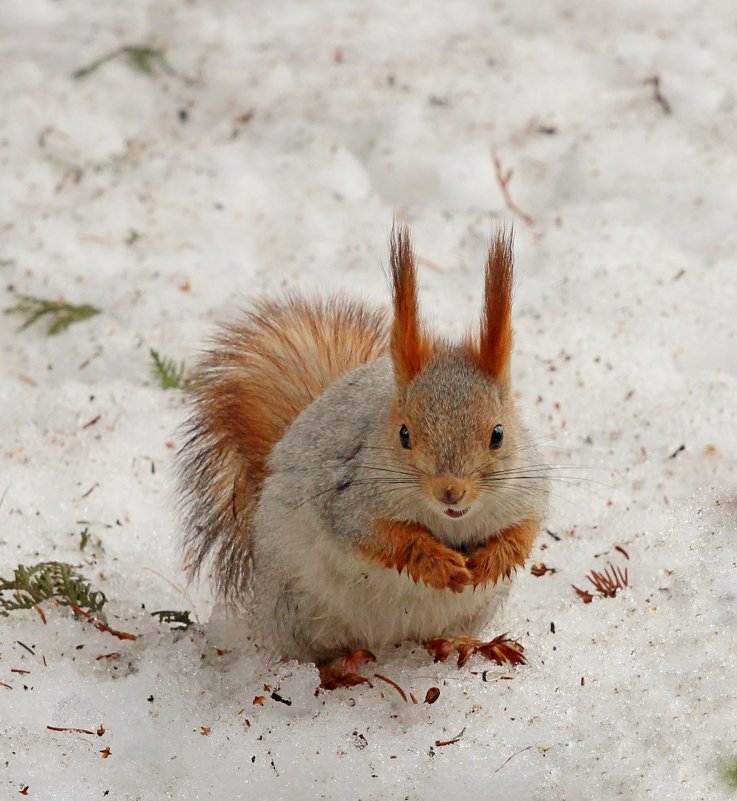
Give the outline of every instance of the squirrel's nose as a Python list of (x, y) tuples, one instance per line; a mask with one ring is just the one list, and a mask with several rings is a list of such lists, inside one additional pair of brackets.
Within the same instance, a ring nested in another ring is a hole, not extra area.
[(441, 486), (436, 493), (436, 496), (440, 501), (449, 505), (455, 505), (465, 496), (465, 489), (459, 483), (451, 483), (444, 486)]

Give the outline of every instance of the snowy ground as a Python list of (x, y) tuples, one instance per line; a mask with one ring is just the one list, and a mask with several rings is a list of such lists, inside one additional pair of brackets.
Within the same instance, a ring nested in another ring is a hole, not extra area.
[[(562, 3), (514, 2), (312, 2), (7, 0), (0, 17), (0, 305), (11, 306), (16, 292), (100, 306), (103, 313), (52, 338), (38, 325), (16, 334), (19, 318), (1, 317), (0, 577), (19, 565), (54, 559), (76, 563), (106, 595), (109, 624), (142, 635), (135, 642), (118, 640), (47, 605), (47, 626), (33, 610), (0, 618), (0, 796), (45, 799), (566, 799), (717, 799), (734, 797), (726, 774), (737, 758), (737, 560), (735, 483), (737, 367), (737, 15), (732, 0)], [(458, 334), (477, 312), (484, 249), (493, 221), (510, 216), (494, 172), (492, 152), (514, 173), (508, 188), (532, 225), (517, 217), (516, 383), (530, 427), (548, 442), (547, 459), (586, 481), (558, 481), (548, 524), (532, 559), (558, 571), (539, 577), (523, 573), (491, 635), (507, 630), (524, 642), (531, 665), (507, 672), (476, 661), (461, 672), (409, 647), (381, 655), (377, 669), (423, 700), (429, 687), (441, 688), (435, 705), (405, 703), (389, 684), (315, 696), (316, 671), (305, 664), (265, 668), (237, 625), (219, 620), (206, 587), (184, 587), (172, 509), (171, 442), (183, 414), (181, 394), (160, 389), (150, 375), (149, 347), (190, 364), (215, 319), (230, 315), (248, 297), (284, 286), (346, 288), (383, 301), (387, 231), (394, 211), (411, 220), (421, 256), (423, 302), (443, 332)], [(610, 561), (629, 568), (630, 589), (584, 605), (570, 587)], [(71, 73), (122, 45), (162, 47), (169, 68), (144, 75), (121, 55), (76, 81)], [(191, 609), (202, 626), (177, 635), (148, 614), (159, 609)], [(47, 725), (105, 730), (101, 736), (49, 731)], [(87, 524), (94, 538), (81, 552), (80, 532)], [(265, 683), (292, 705), (273, 700)]]

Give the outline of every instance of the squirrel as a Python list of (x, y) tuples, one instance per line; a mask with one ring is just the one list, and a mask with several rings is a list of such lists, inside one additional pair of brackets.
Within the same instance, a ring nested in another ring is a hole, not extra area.
[(440, 660), (456, 652), (460, 666), (474, 653), (514, 664), (525, 662), (522, 646), (503, 635), (486, 644), (476, 638), (508, 593), (512, 576), (527, 560), (546, 508), (547, 481), (537, 468), (536, 448), (518, 418), (511, 386), (513, 251), (511, 232), (498, 231), (489, 247), (480, 329), (456, 344), (437, 337), (424, 325), (419, 312), (416, 260), (408, 227), (395, 223), (391, 232), (390, 259), (393, 316), (341, 296), (312, 301), (293, 295), (258, 302), (237, 321), (222, 325), (191, 379), (191, 410), (177, 457), (180, 509), (192, 577), (211, 561), (216, 589), (225, 599), (249, 606), (260, 643), (275, 657), (317, 663), (324, 687), (350, 686), (367, 680), (358, 672), (377, 650), (409, 639), (423, 644)]

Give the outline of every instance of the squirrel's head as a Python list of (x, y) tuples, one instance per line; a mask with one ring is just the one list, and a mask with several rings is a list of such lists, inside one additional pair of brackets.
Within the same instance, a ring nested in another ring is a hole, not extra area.
[(396, 395), (390, 418), (389, 442), (398, 460), (412, 475), (420, 492), (438, 514), (451, 519), (459, 519), (481, 505), (484, 497), (491, 494), (491, 480), (511, 464), (505, 460), (518, 451), (518, 430), (510, 386), (510, 360), (512, 344), (511, 301), (513, 277), (512, 234), (498, 233), (491, 245), (485, 271), (485, 288), (480, 329), (455, 346), (434, 338), (422, 325), (418, 308), (415, 258), (407, 228), (395, 226), (392, 233), (391, 264), (394, 316), (391, 332), (391, 353), (396, 383)]

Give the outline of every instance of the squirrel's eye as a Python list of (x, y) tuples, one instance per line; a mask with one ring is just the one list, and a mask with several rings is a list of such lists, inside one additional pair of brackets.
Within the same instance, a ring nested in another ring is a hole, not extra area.
[(406, 449), (410, 449), (411, 447), (410, 433), (406, 425), (403, 424), (400, 428), (399, 435), (400, 441), (402, 445)]
[(498, 449), (502, 444), (504, 436), (504, 431), (502, 425), (497, 425), (493, 430), (491, 435), (490, 446), (491, 449)]

